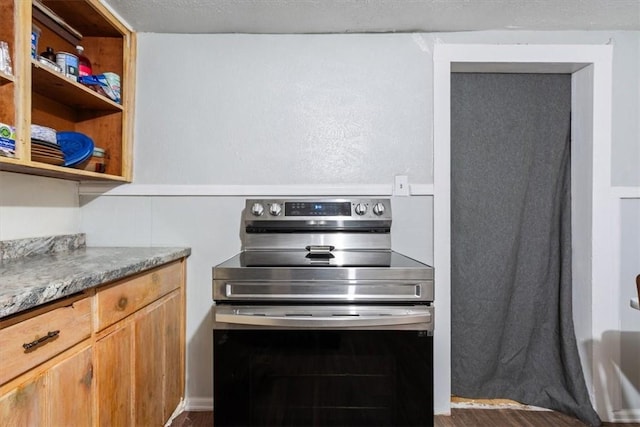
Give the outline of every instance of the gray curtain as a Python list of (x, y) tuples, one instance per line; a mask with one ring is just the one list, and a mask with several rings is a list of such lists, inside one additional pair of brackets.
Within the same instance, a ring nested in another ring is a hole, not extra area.
[(516, 74), (481, 74), (453, 73), (451, 82), (452, 252), (452, 391), (454, 395), (472, 398), (505, 398), (570, 414), (591, 425), (601, 425), (600, 419), (591, 406), (577, 350), (572, 318), (570, 176), (570, 134), (571, 80), (570, 75)]

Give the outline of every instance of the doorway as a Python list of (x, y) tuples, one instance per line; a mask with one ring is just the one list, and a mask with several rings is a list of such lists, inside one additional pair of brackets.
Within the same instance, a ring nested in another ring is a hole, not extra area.
[(477, 398), (509, 398), (526, 404), (558, 410), (577, 417), (591, 425), (599, 425), (599, 419), (591, 407), (577, 350), (572, 318), (570, 154), (571, 78), (568, 74), (512, 73), (451, 73), (451, 146), (452, 308), (452, 391), (454, 396)]
[(593, 404), (601, 418), (607, 422), (617, 402), (610, 397), (611, 383), (604, 385), (597, 380), (612, 361), (619, 360), (619, 351), (614, 348), (604, 349), (595, 344), (606, 329), (615, 329), (619, 316), (613, 307), (617, 307), (616, 295), (597, 284), (606, 282), (608, 277), (616, 277), (615, 240), (611, 240), (609, 219), (613, 213), (610, 193), (611, 135), (611, 62), (612, 50), (610, 46), (529, 45), (453, 45), (439, 44), (434, 48), (434, 257), (436, 292), (440, 309), (438, 325), (435, 332), (435, 364), (438, 368), (435, 377), (435, 413), (450, 413), (451, 375), (451, 319), (450, 315), (451, 257), (450, 140), (451, 121), (450, 114), (450, 80), (452, 72), (570, 73), (572, 82), (572, 159), (571, 166), (572, 188), (572, 227), (574, 231), (572, 256), (574, 320), (582, 367)]

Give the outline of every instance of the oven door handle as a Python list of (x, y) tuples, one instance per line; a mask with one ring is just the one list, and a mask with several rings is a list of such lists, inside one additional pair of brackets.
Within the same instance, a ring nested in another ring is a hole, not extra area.
[[(360, 314), (356, 308), (348, 313), (340, 312), (333, 314), (328, 314), (326, 310), (316, 312), (312, 310), (297, 314), (293, 309), (291, 314), (285, 314), (286, 309), (280, 314), (264, 314), (261, 309), (249, 310), (246, 314), (242, 308), (223, 307), (217, 306), (215, 312), (215, 323), (272, 328), (316, 328), (320, 329), (341, 328), (380, 327), (426, 324), (433, 324), (433, 307), (426, 307), (418, 309), (395, 309), (398, 313), (393, 313), (394, 309), (385, 309), (376, 314), (372, 309)], [(280, 311), (271, 307), (268, 311)]]

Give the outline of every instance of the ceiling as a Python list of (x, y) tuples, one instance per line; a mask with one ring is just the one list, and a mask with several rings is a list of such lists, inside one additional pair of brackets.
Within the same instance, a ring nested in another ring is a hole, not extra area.
[(338, 33), (390, 32), (442, 32), (509, 29), (524, 30), (640, 30), (640, 0), (102, 0), (126, 21), (133, 30), (140, 32), (167, 33)]

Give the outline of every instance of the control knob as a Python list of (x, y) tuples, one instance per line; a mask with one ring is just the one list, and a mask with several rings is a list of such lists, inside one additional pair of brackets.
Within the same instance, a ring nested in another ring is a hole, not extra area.
[(264, 210), (264, 208), (262, 204), (260, 203), (254, 203), (251, 208), (251, 213), (255, 216), (260, 216), (263, 214)]
[(272, 216), (278, 216), (281, 214), (282, 208), (280, 204), (278, 203), (274, 203), (270, 205), (269, 211)]
[(373, 208), (373, 213), (378, 216), (380, 216), (384, 214), (385, 208), (383, 203), (378, 202), (378, 203), (375, 204)]
[(367, 206), (366, 204), (358, 203), (355, 207), (355, 213), (360, 216), (364, 215), (367, 211)]

